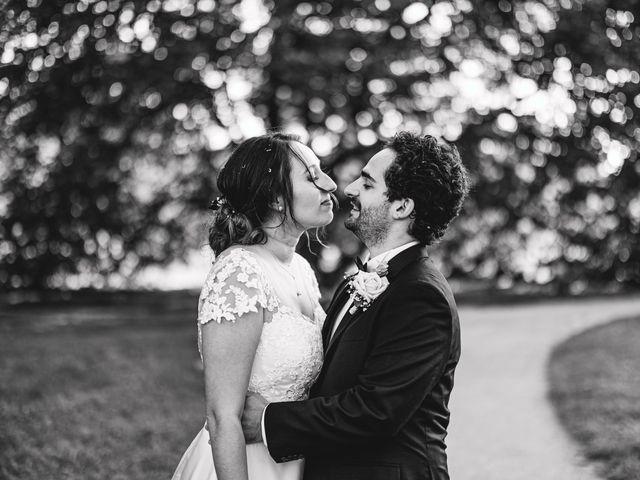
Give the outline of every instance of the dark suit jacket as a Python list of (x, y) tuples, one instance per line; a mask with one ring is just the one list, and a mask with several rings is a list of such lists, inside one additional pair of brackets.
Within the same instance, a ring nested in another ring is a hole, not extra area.
[(347, 299), (346, 281), (340, 286), (330, 306), (323, 331), (325, 344), (325, 362), (308, 401), (278, 402), (268, 405), (265, 414), (265, 427), (269, 451), (274, 460), (281, 462), (305, 456), (305, 480), (365, 479), (448, 480), (445, 439), (449, 418), (448, 402), (453, 383), (454, 371), (460, 355), (460, 335), (457, 308), (449, 285), (421, 247), (414, 246), (400, 253), (389, 262), (389, 286), (366, 310), (341, 323), (330, 342), (328, 340), (333, 322)]

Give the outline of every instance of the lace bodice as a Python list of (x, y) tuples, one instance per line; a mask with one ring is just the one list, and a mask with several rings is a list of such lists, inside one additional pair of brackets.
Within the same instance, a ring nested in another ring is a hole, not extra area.
[(314, 274), (308, 263), (299, 254), (293, 259), (302, 278), (295, 280), (304, 282), (308, 292), (313, 292), (314, 309), (313, 318), (305, 315), (284, 304), (276, 294), (268, 273), (269, 269), (258, 255), (244, 248), (234, 247), (220, 255), (211, 268), (200, 295), (198, 313), (198, 346), (201, 351), (202, 335), (202, 325), (212, 321), (223, 322), (248, 321), (242, 316), (249, 312), (263, 311), (264, 325), (253, 363), (248, 390), (259, 393), (269, 401), (284, 401), (305, 399), (322, 366), (323, 354), (321, 330), (325, 315), (319, 303), (320, 291)]

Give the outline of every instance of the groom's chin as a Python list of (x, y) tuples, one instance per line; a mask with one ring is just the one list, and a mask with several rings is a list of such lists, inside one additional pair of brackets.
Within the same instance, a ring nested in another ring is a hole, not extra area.
[(359, 231), (358, 226), (357, 220), (353, 218), (349, 217), (344, 222), (345, 228), (353, 233), (357, 235), (358, 231)]
[(353, 219), (350, 217), (344, 220), (344, 224), (345, 228), (351, 231), (353, 231), (355, 227), (355, 223)]

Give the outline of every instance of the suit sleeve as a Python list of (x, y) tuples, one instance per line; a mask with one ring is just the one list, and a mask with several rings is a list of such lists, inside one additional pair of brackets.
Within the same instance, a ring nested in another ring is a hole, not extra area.
[(304, 455), (319, 455), (337, 453), (396, 434), (413, 415), (440, 379), (451, 356), (453, 333), (453, 325), (451, 309), (443, 294), (431, 285), (417, 283), (403, 286), (401, 290), (392, 292), (377, 316), (378, 323), (370, 353), (354, 387), (332, 397), (320, 397), (298, 402), (278, 402), (268, 405), (265, 414), (265, 426), (270, 454), (277, 461), (284, 461)]

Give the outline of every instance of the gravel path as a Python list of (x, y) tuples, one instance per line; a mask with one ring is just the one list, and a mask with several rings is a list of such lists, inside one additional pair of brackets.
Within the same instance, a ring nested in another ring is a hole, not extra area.
[(456, 383), (450, 405), (452, 416), (448, 440), (451, 480), (597, 480), (594, 469), (580, 458), (576, 446), (557, 422), (547, 396), (546, 367), (552, 348), (561, 341), (591, 326), (627, 316), (640, 314), (640, 296), (634, 297), (601, 298), (593, 300), (571, 300), (503, 306), (467, 306), (460, 309), (462, 328), (462, 356), (456, 376)]

